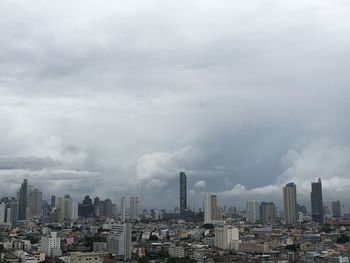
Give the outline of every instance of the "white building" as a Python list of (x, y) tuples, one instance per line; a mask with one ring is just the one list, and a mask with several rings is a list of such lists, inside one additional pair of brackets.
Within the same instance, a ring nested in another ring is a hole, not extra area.
[(121, 224), (116, 224), (112, 226), (112, 230), (110, 234), (107, 238), (107, 251), (117, 258), (118, 259), (127, 260), (131, 258), (131, 225), (128, 221), (127, 223)]
[(251, 223), (255, 223), (255, 222), (259, 221), (260, 216), (259, 211), (260, 202), (256, 201), (251, 201), (247, 202), (247, 209), (246, 221)]
[(51, 236), (47, 237), (42, 237), (41, 240), (41, 251), (45, 253), (48, 256), (61, 256), (60, 243), (60, 238), (57, 238), (57, 233), (52, 231)]
[(21, 263), (38, 263), (37, 259), (33, 256), (30, 256), (26, 254), (27, 255), (23, 255), (21, 258)]
[(214, 230), (215, 232), (214, 246), (221, 249), (228, 250), (233, 250), (237, 251), (238, 249), (239, 235), (239, 231), (236, 227), (228, 225), (224, 224), (226, 225), (216, 225)]

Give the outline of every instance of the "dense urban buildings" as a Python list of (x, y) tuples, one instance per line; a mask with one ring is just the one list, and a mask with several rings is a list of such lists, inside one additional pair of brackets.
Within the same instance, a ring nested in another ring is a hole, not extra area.
[[(203, 210), (193, 211), (189, 206), (185, 211), (184, 216), (180, 216), (181, 210), (177, 207), (170, 209), (149, 209), (139, 206), (139, 198), (131, 195), (129, 208), (125, 203), (126, 198), (122, 196), (119, 212), (111, 199), (92, 198), (87, 194), (77, 206), (69, 194), (51, 200), (50, 206), (43, 198), (43, 193), (25, 179), (19, 188), (18, 199), (4, 196), (0, 201), (0, 255), (5, 261), (20, 260), (24, 263), (36, 263), (45, 261), (104, 263), (111, 262), (151, 262), (155, 260), (166, 263), (170, 257), (179, 258), (199, 263), (206, 262), (260, 262), (264, 260), (268, 262), (349, 262), (350, 243), (347, 243), (350, 233), (347, 229), (350, 224), (350, 215), (342, 213), (340, 200), (331, 202), (333, 219), (330, 214), (325, 217), (326, 223), (315, 221), (318, 209), (323, 204), (321, 179), (312, 184), (311, 198), (316, 204), (310, 215), (304, 206), (297, 204), (296, 184), (288, 183), (281, 189), (284, 195), (281, 199), (283, 210), (278, 210), (275, 202), (257, 201), (252, 200), (246, 203), (246, 209), (242, 210), (233, 206), (220, 206), (217, 193), (205, 193), (203, 197)], [(19, 220), (18, 206), (21, 196), (20, 192), (27, 190), (26, 220)]]
[(288, 183), (283, 189), (283, 193), (284, 213), (284, 219), (286, 224), (294, 224), (297, 220), (296, 207), (297, 203), (296, 186), (294, 183)]
[(320, 223), (324, 222), (324, 209), (322, 191), (322, 185), (320, 177), (317, 182), (312, 182), (311, 185), (311, 209), (312, 221)]

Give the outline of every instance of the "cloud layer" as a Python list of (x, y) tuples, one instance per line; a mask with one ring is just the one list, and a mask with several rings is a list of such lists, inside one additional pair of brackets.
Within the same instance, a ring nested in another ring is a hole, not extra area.
[(124, 195), (139, 195), (143, 206), (150, 207), (172, 207), (178, 204), (178, 172), (183, 170), (187, 171), (191, 205), (200, 206), (202, 191), (218, 192), (222, 204), (242, 206), (249, 199), (273, 200), (277, 202), (281, 200), (281, 187), (292, 180), (297, 184), (300, 203), (309, 204), (310, 182), (322, 177), (326, 201), (338, 198), (350, 206), (346, 192), (349, 182), (349, 108), (350, 24), (350, 4), (345, 1), (314, 0), (278, 2), (274, 1), (161, 1), (106, 1), (102, 4), (92, 1), (30, 1), (1, 1), (0, 6), (0, 144), (0, 175), (2, 179), (0, 190), (1, 195), (14, 195), (24, 177), (44, 189), (44, 195), (69, 193), (78, 201), (87, 193), (117, 200)]

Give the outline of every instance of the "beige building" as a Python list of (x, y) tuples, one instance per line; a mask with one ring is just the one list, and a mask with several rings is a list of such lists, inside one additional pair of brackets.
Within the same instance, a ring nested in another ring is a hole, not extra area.
[(288, 183), (283, 189), (283, 193), (284, 211), (284, 215), (285, 223), (288, 224), (292, 224), (296, 222), (297, 221), (296, 206), (297, 202), (296, 191), (296, 185), (293, 183)]
[(103, 263), (105, 258), (108, 257), (109, 257), (109, 253), (105, 252), (97, 252), (99, 253), (91, 252), (73, 252), (75, 253), (70, 253), (70, 263)]
[(238, 250), (239, 232), (238, 228), (228, 225), (224, 224), (226, 225), (217, 225), (214, 230), (215, 232), (214, 246), (221, 249), (228, 250)]

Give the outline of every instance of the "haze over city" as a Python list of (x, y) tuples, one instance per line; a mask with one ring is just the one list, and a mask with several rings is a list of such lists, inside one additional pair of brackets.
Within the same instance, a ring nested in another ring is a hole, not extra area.
[(15, 194), (24, 178), (42, 190), (45, 197), (69, 194), (78, 202), (87, 194), (117, 200), (126, 195), (138, 195), (144, 207), (173, 207), (179, 203), (178, 172), (187, 171), (188, 206), (202, 207), (203, 192), (216, 192), (221, 203), (242, 207), (251, 199), (273, 201), (280, 205), (282, 198), (282, 187), (291, 181), (297, 185), (298, 202), (310, 207), (310, 183), (322, 177), (323, 197), (325, 203), (339, 199), (345, 204), (345, 210), (349, 212), (350, 162), (349, 85), (350, 3), (346, 1), (217, 1), (83, 1), (0, 1), (0, 146), (0, 191), (3, 196)]

